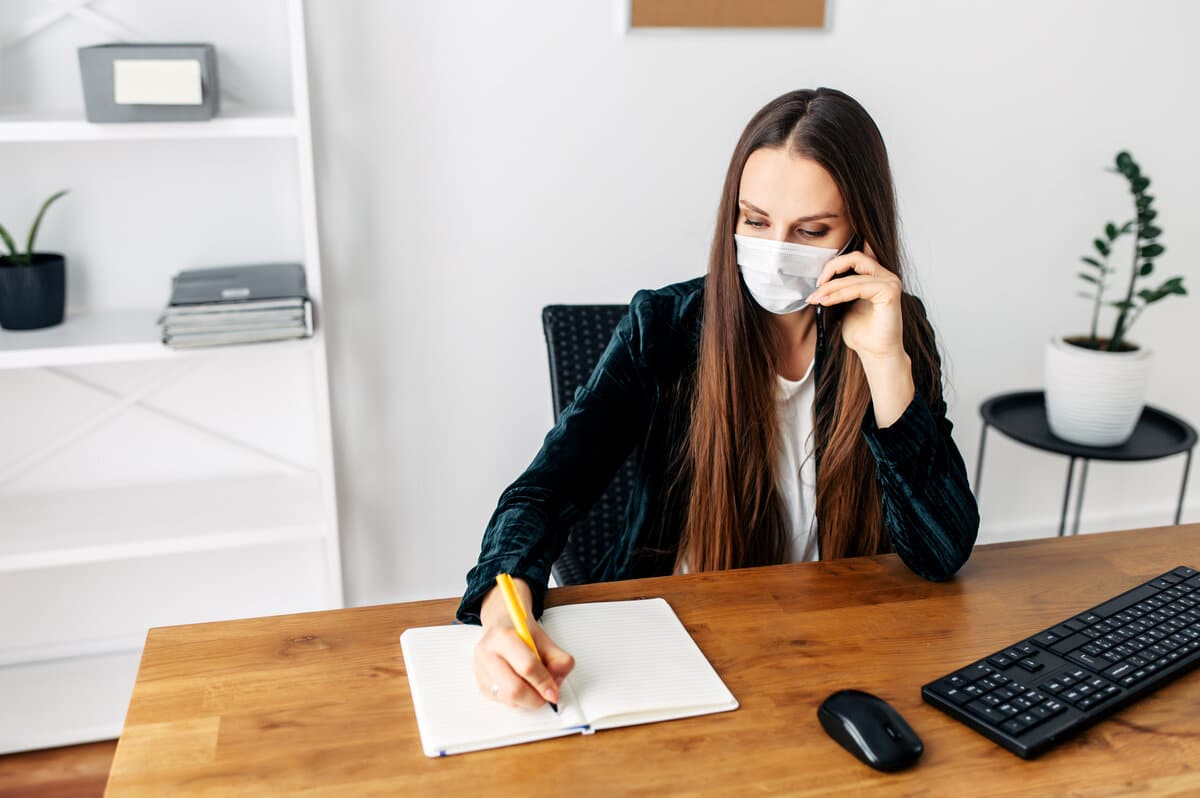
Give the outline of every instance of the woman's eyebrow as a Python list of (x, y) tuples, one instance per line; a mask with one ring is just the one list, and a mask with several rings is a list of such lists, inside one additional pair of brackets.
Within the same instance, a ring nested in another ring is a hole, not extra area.
[[(827, 212), (796, 218), (792, 223), (796, 223), (829, 218), (837, 218), (839, 214)], [(745, 200), (739, 200), (739, 204), (754, 212), (770, 218), (770, 214)]]

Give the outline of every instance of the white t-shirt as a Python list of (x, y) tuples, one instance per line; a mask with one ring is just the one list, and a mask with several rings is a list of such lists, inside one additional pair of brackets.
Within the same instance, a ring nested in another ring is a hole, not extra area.
[(799, 381), (791, 381), (777, 374), (780, 447), (777, 464), (777, 488), (785, 507), (785, 519), (791, 534), (790, 562), (812, 561), (817, 558), (815, 530), (815, 463), (813, 455), (813, 406), (815, 387), (812, 362), (805, 374)]
[[(800, 381), (792, 381), (776, 374), (780, 447), (777, 465), (778, 491), (785, 507), (785, 521), (790, 532), (791, 544), (789, 558), (791, 562), (812, 561), (817, 559), (815, 528), (815, 461), (813, 455), (813, 422), (812, 411), (815, 392), (815, 382), (812, 362)], [(687, 563), (676, 569), (675, 573), (689, 573)]]

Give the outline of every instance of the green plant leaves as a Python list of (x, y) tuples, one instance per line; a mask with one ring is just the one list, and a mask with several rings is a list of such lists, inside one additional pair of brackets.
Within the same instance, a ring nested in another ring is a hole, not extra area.
[(1152, 273), (1153, 269), (1153, 263), (1148, 261), (1142, 264), (1138, 272), (1139, 276), (1147, 276)]
[(10, 235), (4, 227), (0, 225), (0, 239), (2, 239), (13, 257), (17, 257), (19, 254), (15, 243)]
[(1186, 295), (1186, 290), (1182, 284), (1183, 276), (1176, 276), (1163, 283), (1159, 290), (1164, 290), (1167, 294)]
[(1153, 243), (1140, 248), (1139, 253), (1140, 256), (1146, 258), (1151, 258), (1159, 256), (1165, 251), (1165, 247), (1157, 243)]
[(31, 263), (36, 236), (44, 216), (49, 207), (56, 201), (68, 193), (65, 189), (53, 194), (44, 202), (35, 219), (30, 231), (27, 243), (27, 254)]
[(1106, 257), (1110, 254), (1110, 249), (1107, 243), (1098, 238), (1093, 241), (1095, 247), (1100, 254)]
[(1117, 239), (1120, 235), (1116, 226), (1113, 222), (1107, 222), (1105, 229), (1106, 235), (1110, 242)]
[(1160, 228), (1150, 225), (1142, 227), (1141, 234), (1141, 238), (1148, 239), (1156, 238), (1162, 234), (1162, 230)]
[(1082, 256), (1081, 261), (1094, 267), (1099, 269), (1103, 272), (1107, 272), (1105, 265), (1101, 262), (1089, 256)]
[(1077, 276), (1086, 281), (1096, 285), (1101, 285), (1101, 281), (1096, 277), (1090, 274), (1083, 272), (1079, 272)]
[(1181, 295), (1186, 295), (1186, 290), (1182, 284), (1182, 276), (1177, 276), (1166, 281), (1157, 288), (1153, 289), (1144, 289), (1138, 292), (1138, 297), (1142, 299), (1147, 306), (1159, 301), (1167, 296), (1174, 294)]

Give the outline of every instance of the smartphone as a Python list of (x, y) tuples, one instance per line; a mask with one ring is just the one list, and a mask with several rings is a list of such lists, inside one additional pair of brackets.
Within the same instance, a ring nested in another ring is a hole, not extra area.
[[(826, 347), (826, 308), (819, 304), (815, 310), (817, 330), (816, 357), (816, 370), (820, 369), (823, 354)], [(855, 231), (838, 254), (845, 254), (851, 252), (863, 252), (863, 238)], [(831, 280), (854, 274), (852, 270), (832, 276)]]

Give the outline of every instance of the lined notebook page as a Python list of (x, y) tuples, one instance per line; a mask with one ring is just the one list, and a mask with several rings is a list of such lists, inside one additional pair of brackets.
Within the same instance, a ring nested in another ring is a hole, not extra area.
[(737, 708), (737, 702), (665, 600), (657, 598), (639, 600), (569, 605), (546, 610), (542, 623), (559, 645), (574, 656), (576, 665), (568, 679), (583, 708), (583, 713), (596, 728), (603, 728), (607, 717), (616, 725), (654, 721)]
[(513, 708), (484, 696), (480, 691), (473, 674), (473, 650), (482, 633), (481, 627), (472, 625), (453, 625), (406, 629), (400, 639), (423, 749), (428, 757), (576, 733), (586, 722), (581, 715), (578, 699), (564, 689), (558, 716), (546, 705), (534, 710)]

